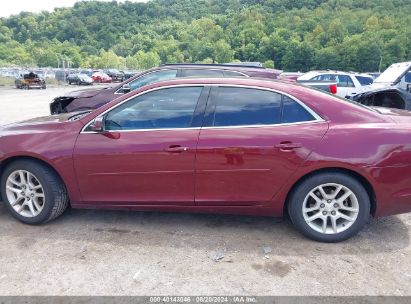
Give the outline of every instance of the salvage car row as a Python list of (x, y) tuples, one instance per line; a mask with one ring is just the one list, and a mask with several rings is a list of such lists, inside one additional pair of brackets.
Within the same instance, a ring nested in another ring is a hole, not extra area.
[(312, 87), (371, 106), (381, 106), (402, 109), (411, 109), (411, 61), (390, 66), (387, 70), (374, 80), (371, 75), (333, 71), (314, 71), (304, 74), (298, 78), (283, 76), (282, 71), (252, 66), (185, 64), (164, 65), (145, 71), (132, 77), (118, 85), (102, 89), (78, 91), (62, 96), (56, 97), (50, 106), (51, 113), (56, 114), (84, 110), (93, 110), (107, 103), (120, 95), (137, 89), (145, 85), (160, 81), (188, 77), (219, 77), (223, 78), (234, 77), (250, 77), (268, 79), (280, 79), (292, 82), (296, 81), (304, 85)]
[[(278, 71), (258, 67), (180, 64), (163, 66), (142, 73), (114, 87), (80, 92), (57, 98), (51, 104), (51, 111), (59, 114), (16, 123), (0, 128), (0, 193), (7, 209), (18, 220), (30, 224), (41, 224), (60, 216), (67, 207), (113, 209), (226, 213), (268, 216), (289, 216), (296, 229), (309, 238), (325, 242), (343, 241), (359, 232), (370, 217), (411, 212), (411, 136), (411, 113), (407, 111), (365, 106), (353, 101), (290, 81), (277, 81)], [(396, 85), (401, 84), (404, 76), (391, 72), (397, 78)]]
[(90, 85), (94, 83), (104, 83), (121, 82), (135, 75), (136, 71), (120, 71), (115, 69), (101, 70), (64, 70), (63, 69), (50, 72), (46, 72), (41, 70), (2, 70), (0, 74), (9, 77), (15, 77), (15, 87), (19, 89), (33, 89), (35, 88), (46, 89), (46, 78), (53, 78), (58, 81), (70, 84), (83, 85)]

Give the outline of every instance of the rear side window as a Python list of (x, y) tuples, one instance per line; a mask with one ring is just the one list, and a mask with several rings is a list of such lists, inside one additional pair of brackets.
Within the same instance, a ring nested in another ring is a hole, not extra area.
[(293, 123), (311, 121), (316, 119), (306, 109), (297, 102), (289, 97), (279, 93), (263, 90), (248, 88), (217, 87), (213, 89), (212, 96), (214, 111), (214, 115), (211, 120), (211, 126), (236, 126), (259, 125), (272, 125), (284, 123)]
[(223, 77), (223, 72), (219, 70), (215, 70), (199, 69), (185, 69), (181, 70), (181, 77)]
[(213, 98), (215, 101), (215, 108), (213, 122), (213, 126), (231, 126), (254, 125), (279, 124), (281, 120), (281, 106), (282, 98), (281, 94), (262, 90), (245, 88), (240, 88), (218, 87), (213, 93)]
[(105, 122), (105, 128), (108, 130), (127, 130), (150, 129), (179, 128), (183, 128), (190, 127), (193, 115), (199, 98), (202, 91), (203, 87), (181, 87), (179, 88), (172, 88), (162, 89), (146, 93), (130, 100), (112, 110), (106, 115)]
[(355, 86), (350, 76), (346, 75), (337, 75), (337, 87), (355, 87)]
[(287, 96), (283, 96), (283, 105), (282, 118), (281, 123), (292, 123), (310, 121), (316, 120), (315, 119), (312, 114), (311, 114), (302, 106), (294, 100)]
[(355, 76), (356, 78), (362, 86), (364, 86), (369, 85), (373, 83), (373, 78), (361, 76)]

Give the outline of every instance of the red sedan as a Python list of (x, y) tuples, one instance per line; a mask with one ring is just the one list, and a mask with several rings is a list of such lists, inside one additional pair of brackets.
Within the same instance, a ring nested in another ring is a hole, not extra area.
[(91, 77), (93, 80), (93, 82), (100, 83), (110, 83), (112, 82), (112, 78), (106, 74), (102, 72), (94, 72)]
[(69, 204), (75, 208), (106, 208), (117, 209), (228, 213), (269, 216), (281, 216), (287, 212), (296, 228), (305, 235), (318, 241), (335, 242), (350, 238), (363, 227), (370, 215), (377, 216), (411, 212), (411, 113), (392, 109), (373, 109), (296, 84), (248, 79), (180, 79), (153, 84), (124, 95), (92, 112), (43, 117), (10, 125), (0, 128), (0, 153), (1, 195), (9, 213), (24, 223), (37, 224), (49, 221), (62, 214)]

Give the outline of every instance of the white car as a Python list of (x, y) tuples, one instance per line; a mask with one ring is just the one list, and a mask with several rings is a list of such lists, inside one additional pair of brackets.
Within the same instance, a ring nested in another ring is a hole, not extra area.
[(368, 90), (367, 87), (373, 83), (373, 79), (372, 75), (349, 72), (332, 71), (328, 70), (326, 71), (311, 71), (302, 75), (298, 79), (298, 81), (302, 80), (325, 81), (333, 81), (337, 82), (337, 91), (336, 95), (341, 96), (339, 97), (349, 98), (362, 92)]

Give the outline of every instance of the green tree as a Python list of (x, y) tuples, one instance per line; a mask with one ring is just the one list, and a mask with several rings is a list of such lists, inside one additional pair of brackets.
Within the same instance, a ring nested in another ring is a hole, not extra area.
[(219, 63), (224, 63), (231, 62), (233, 59), (234, 52), (231, 48), (231, 47), (227, 42), (223, 40), (218, 40), (214, 45), (214, 60)]
[(272, 60), (268, 60), (266, 61), (265, 61), (263, 65), (265, 68), (269, 68), (274, 69), (275, 67), (274, 61)]
[(285, 52), (282, 63), (284, 69), (292, 71), (299, 71), (304, 72), (309, 70), (313, 67), (314, 63), (314, 50), (311, 46), (304, 42), (300, 42), (293, 39), (288, 45)]
[(152, 51), (149, 52), (139, 51), (134, 56), (137, 62), (138, 68), (141, 69), (148, 69), (159, 65), (161, 62), (159, 55), (156, 52)]

